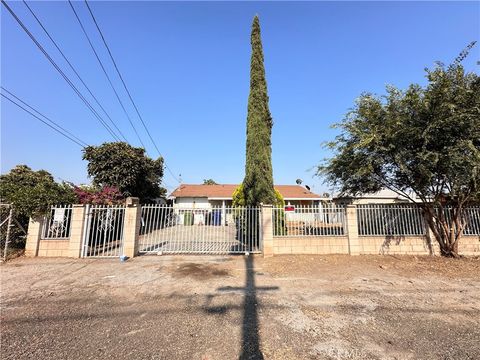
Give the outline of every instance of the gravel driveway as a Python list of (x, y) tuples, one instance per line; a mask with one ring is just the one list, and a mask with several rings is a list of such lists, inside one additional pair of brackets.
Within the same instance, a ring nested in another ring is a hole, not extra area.
[(17, 259), (1, 265), (1, 359), (289, 359), (480, 359), (480, 260), (377, 256), (279, 256), (271, 258), (236, 256), (225, 257), (181, 256), (143, 256), (121, 263), (117, 260)]

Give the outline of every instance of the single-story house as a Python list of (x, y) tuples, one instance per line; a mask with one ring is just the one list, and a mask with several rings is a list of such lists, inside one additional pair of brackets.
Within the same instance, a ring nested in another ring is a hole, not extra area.
[[(240, 185), (234, 184), (200, 185), (199, 184), (182, 184), (173, 191), (169, 197), (173, 201), (174, 207), (179, 208), (211, 209), (213, 207), (232, 207), (232, 197), (235, 190)], [(284, 198), (286, 205), (297, 206), (313, 206), (317, 205), (322, 201), (328, 201), (329, 199), (316, 194), (301, 185), (275, 185), (275, 189), (279, 191)]]
[[(336, 195), (333, 196), (333, 201), (338, 204), (352, 204), (356, 205), (379, 204), (400, 204), (411, 203), (411, 200), (402, 195), (400, 195), (393, 191), (389, 189), (383, 189), (375, 193), (369, 194), (364, 194), (360, 196), (353, 196), (345, 193)], [(410, 198), (417, 202), (418, 200), (414, 192), (407, 193), (410, 197)]]

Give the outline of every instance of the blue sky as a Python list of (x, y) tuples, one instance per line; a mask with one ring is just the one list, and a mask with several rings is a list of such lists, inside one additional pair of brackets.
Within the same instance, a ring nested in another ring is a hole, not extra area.
[[(245, 133), (250, 61), (250, 27), (253, 16), (258, 13), (260, 17), (271, 112), (275, 122), (273, 130), (273, 162), (275, 183), (292, 185), (298, 177), (319, 193), (327, 189), (320, 179), (314, 177), (314, 167), (329, 154), (321, 145), (337, 134), (329, 126), (341, 120), (361, 92), (366, 91), (382, 94), (387, 83), (403, 88), (412, 82), (425, 83), (423, 69), (438, 60), (448, 63), (472, 40), (479, 40), (480, 19), (478, 2), (260, 2), (90, 2), (91, 6), (135, 101), (169, 167), (187, 183), (197, 183), (208, 177), (222, 183), (240, 183), (244, 175)], [(1, 84), (89, 144), (97, 144), (113, 140), (2, 6), (1, 19)], [(81, 149), (2, 99), (1, 118), (1, 170), (3, 174), (17, 164), (26, 164), (35, 169), (46, 169), (58, 178), (80, 183), (87, 183), (86, 162), (81, 160)], [(132, 144), (139, 144), (82, 33), (67, 2), (29, 2), (32, 8)], [(124, 92), (83, 2), (74, 2), (75, 6), (147, 146), (149, 155), (157, 156)], [(22, 2), (9, 2), (11, 7), (79, 88), (86, 93)], [(468, 70), (478, 72), (479, 48), (478, 44), (464, 64)], [(177, 183), (167, 172), (164, 180), (170, 189)]]

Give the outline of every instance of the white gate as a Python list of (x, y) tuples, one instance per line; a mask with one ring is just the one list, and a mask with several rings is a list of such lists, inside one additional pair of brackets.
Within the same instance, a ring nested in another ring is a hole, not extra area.
[(125, 206), (87, 205), (86, 212), (86, 218), (83, 239), (83, 244), (82, 257), (118, 257), (123, 255), (123, 232), (125, 213)]
[(163, 205), (144, 205), (141, 210), (142, 216), (139, 243), (139, 252), (156, 254), (169, 253), (216, 254), (254, 253), (261, 252), (262, 247), (261, 230), (261, 208), (249, 207), (234, 208), (230, 207), (215, 207), (207, 209), (191, 208), (179, 208)]

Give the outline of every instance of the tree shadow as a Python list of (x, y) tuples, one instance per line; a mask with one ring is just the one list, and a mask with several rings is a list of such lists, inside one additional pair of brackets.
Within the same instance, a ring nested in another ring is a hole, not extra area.
[[(406, 240), (406, 236), (402, 235), (386, 235), (384, 240), (380, 248), (380, 254), (385, 255), (389, 253), (390, 247), (392, 244), (396, 246), (400, 245), (400, 244)], [(424, 240), (424, 248), (428, 251), (430, 255), (434, 255), (434, 250), (432, 242), (430, 237), (427, 232), (427, 236), (423, 236)]]
[(405, 240), (405, 236), (399, 235), (386, 235), (384, 241), (381, 246), (380, 250), (380, 254), (384, 255), (387, 254), (393, 241), (395, 245), (399, 246), (401, 242)]

